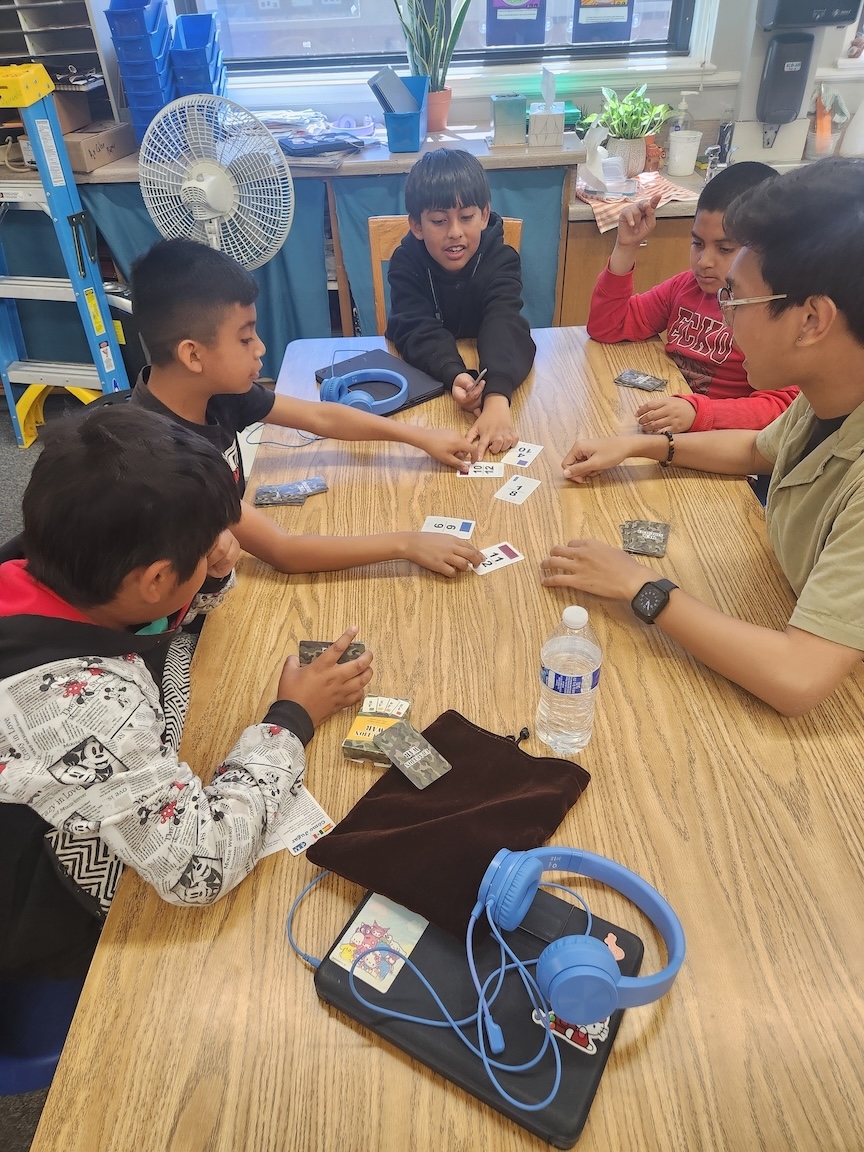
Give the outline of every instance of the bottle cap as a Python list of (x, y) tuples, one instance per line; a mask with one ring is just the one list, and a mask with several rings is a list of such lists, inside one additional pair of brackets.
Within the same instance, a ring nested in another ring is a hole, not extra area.
[(576, 630), (584, 628), (588, 622), (588, 611), (582, 606), (575, 605), (565, 608), (562, 614), (562, 624), (569, 629)]

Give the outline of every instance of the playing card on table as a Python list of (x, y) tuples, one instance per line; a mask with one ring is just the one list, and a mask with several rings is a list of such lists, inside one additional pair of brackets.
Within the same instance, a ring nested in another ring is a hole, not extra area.
[(327, 492), (328, 486), (322, 477), (309, 477), (304, 479), (284, 484), (279, 486), (285, 490), (306, 496)]
[(510, 449), (506, 455), (502, 458), (502, 463), (522, 467), (527, 467), (543, 450), (543, 445), (529, 443), (520, 441), (514, 448)]
[(659, 522), (635, 521), (626, 521), (621, 527), (623, 546), (624, 550), (630, 553), (659, 557), (664, 557), (669, 533), (669, 525)]
[(633, 369), (626, 369), (614, 378), (614, 382), (628, 387), (652, 391), (663, 390), (667, 383), (666, 379), (659, 378), (644, 372)]
[(295, 490), (289, 490), (291, 486), (283, 484), (284, 485), (261, 485), (256, 489), (254, 500), (255, 506), (280, 506), (284, 505), (301, 506), (305, 503), (306, 495)]
[(467, 472), (458, 472), (457, 475), (462, 477), (479, 478), (501, 478), (504, 474), (504, 464), (500, 462), (487, 462), (479, 461), (471, 464)]
[(427, 516), (421, 531), (426, 532), (435, 532), (449, 534), (463, 540), (470, 539), (472, 533), (476, 523), (471, 520), (465, 520), (457, 517)]
[(506, 542), (480, 550), (486, 559), (478, 565), (473, 567), (473, 571), (479, 575), (485, 575), (492, 571), (517, 562), (523, 560), (524, 556), (516, 550), (513, 546)]
[(515, 475), (505, 485), (494, 494), (495, 498), (516, 504), (522, 504), (532, 492), (541, 484), (540, 480), (532, 478), (526, 475)]

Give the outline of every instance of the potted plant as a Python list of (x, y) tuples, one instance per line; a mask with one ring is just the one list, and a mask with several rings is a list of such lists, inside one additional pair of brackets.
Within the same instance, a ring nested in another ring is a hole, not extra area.
[(646, 154), (646, 138), (654, 134), (671, 114), (672, 110), (668, 104), (655, 105), (645, 94), (647, 85), (643, 85), (620, 100), (612, 89), (602, 88), (604, 102), (601, 112), (586, 118), (586, 123), (596, 121), (608, 130), (607, 150), (610, 156), (620, 156), (624, 161), (626, 177), (633, 177), (644, 170)]
[(452, 93), (445, 85), (446, 76), (471, 0), (459, 0), (454, 9), (448, 32), (445, 0), (432, 0), (430, 7), (422, 0), (393, 0), (404, 33), (410, 72), (414, 75), (429, 77), (428, 118), (428, 131), (441, 131), (446, 127), (448, 110)]

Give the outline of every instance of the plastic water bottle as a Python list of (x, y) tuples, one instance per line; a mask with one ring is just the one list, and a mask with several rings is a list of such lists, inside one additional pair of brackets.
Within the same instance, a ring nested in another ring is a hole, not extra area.
[(584, 749), (591, 737), (602, 655), (598, 641), (589, 623), (587, 610), (580, 606), (570, 606), (563, 610), (561, 623), (550, 635), (541, 650), (540, 693), (535, 726), (537, 736), (557, 754), (566, 756)]

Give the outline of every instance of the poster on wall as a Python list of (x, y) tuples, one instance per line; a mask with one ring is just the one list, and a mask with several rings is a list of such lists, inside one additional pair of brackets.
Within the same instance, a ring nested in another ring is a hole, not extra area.
[(575, 0), (573, 22), (573, 44), (592, 43), (629, 42), (632, 29), (634, 0)]
[(546, 0), (486, 0), (486, 42), (489, 47), (501, 47), (508, 44), (542, 44), (546, 37)]

